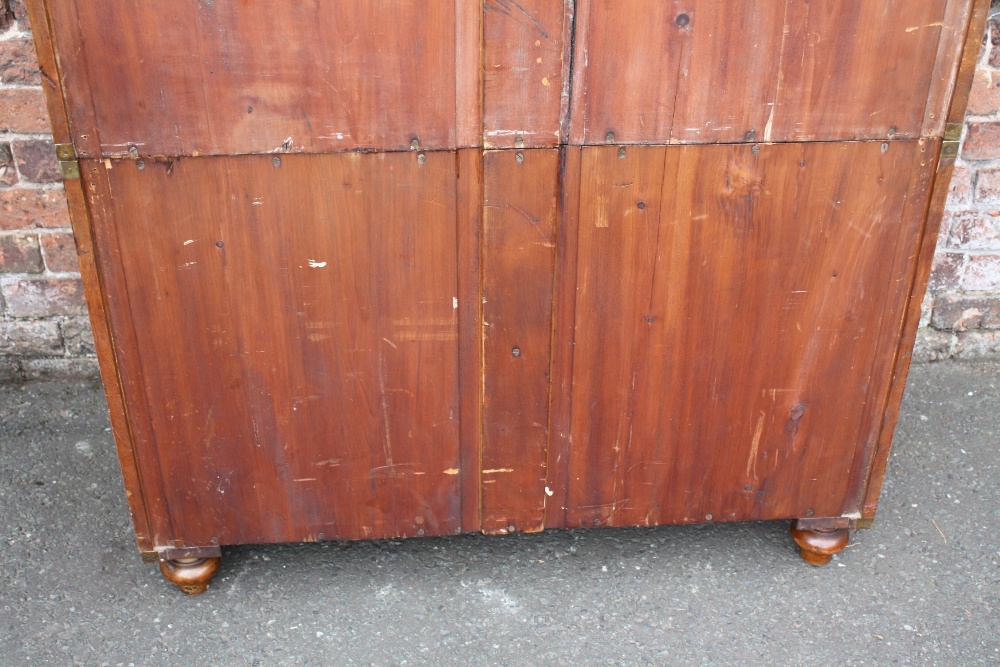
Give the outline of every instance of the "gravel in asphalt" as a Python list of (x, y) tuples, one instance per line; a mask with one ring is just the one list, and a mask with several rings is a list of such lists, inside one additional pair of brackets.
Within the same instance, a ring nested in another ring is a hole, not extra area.
[(101, 388), (95, 384), (53, 383), (0, 388), (0, 665), (436, 665), (573, 665), (1000, 665), (1000, 365), (943, 363), (913, 368), (875, 527), (854, 533), (851, 545), (826, 568), (813, 568), (800, 561), (784, 522), (552, 532), (546, 534), (228, 548), (213, 586), (202, 597), (185, 597), (137, 556)]

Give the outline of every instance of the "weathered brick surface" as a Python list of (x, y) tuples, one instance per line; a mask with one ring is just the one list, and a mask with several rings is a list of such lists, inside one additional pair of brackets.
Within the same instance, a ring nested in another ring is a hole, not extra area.
[(59, 233), (44, 234), (40, 236), (41, 246), (44, 257), (44, 262), (47, 269), (53, 272), (79, 272), (79, 264), (73, 235), (69, 232)]
[(42, 89), (32, 88), (9, 88), (0, 90), (0, 132), (13, 132), (25, 134), (49, 132), (49, 122), (44, 95)]
[(930, 361), (945, 358), (1000, 358), (995, 330), (1000, 328), (1000, 2), (995, 1), (988, 27), (988, 36), (970, 96), (964, 142), (956, 165), (927, 298), (924, 303), (923, 326), (914, 356), (915, 360)]
[(0, 273), (40, 273), (43, 269), (43, 265), (38, 235), (30, 234), (0, 235)]
[(936, 298), (931, 320), (931, 324), (937, 329), (945, 331), (965, 331), (979, 329), (1000, 329), (1000, 301), (994, 298), (959, 294), (948, 294)]
[(37, 228), (68, 228), (70, 224), (68, 209), (62, 188), (40, 190), (15, 188), (7, 190), (0, 190), (0, 230), (32, 229)]
[(95, 355), (95, 346), (89, 320), (83, 317), (66, 319), (60, 325), (60, 330), (67, 354), (73, 357), (90, 356)]
[(18, 183), (18, 177), (13, 156), (11, 145), (7, 143), (0, 143), (0, 186), (10, 186)]
[(968, 125), (967, 134), (961, 152), (962, 159), (971, 161), (978, 161), (1000, 159), (1000, 123), (992, 122), (973, 122)]
[(64, 315), (81, 315), (86, 313), (82, 284), (78, 278), (57, 278), (39, 277), (37, 278), (25, 278), (4, 284), (0, 287), (9, 315), (16, 318), (34, 318)]
[(49, 358), (27, 359), (22, 361), (21, 367), (25, 379), (30, 381), (49, 380), (82, 379), (91, 379), (99, 377), (99, 370), (96, 358)]
[(30, 38), (18, 38), (4, 41), (0, 41), (0, 83), (4, 84), (33, 85), (40, 85), (40, 71), (38, 66), (33, 43)]
[(63, 342), (58, 323), (53, 321), (9, 321), (0, 323), (0, 355), (9, 356), (29, 356), (33, 357), (61, 355), (63, 348)]
[(59, 183), (62, 179), (58, 161), (56, 157), (54, 143), (50, 140), (37, 139), (13, 142), (12, 146), (17, 167), (20, 177), (25, 180), (37, 183)]

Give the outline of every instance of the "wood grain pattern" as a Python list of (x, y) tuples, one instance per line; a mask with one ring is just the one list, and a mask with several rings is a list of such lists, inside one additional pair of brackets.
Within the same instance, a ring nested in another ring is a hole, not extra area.
[(484, 356), (483, 436), (482, 449), (482, 529), (494, 533), (541, 531), (544, 522), (552, 321), (552, 297), (559, 184), (559, 151), (538, 149), (529, 151), (488, 151), (484, 155), (483, 334)]
[[(921, 306), (926, 293), (954, 166), (955, 155), (945, 156), (938, 146), (939, 158), (912, 280), (905, 304), (904, 319), (900, 326), (899, 342), (894, 352), (889, 394), (884, 411), (877, 442), (872, 448), (861, 515), (867, 520), (874, 519), (886, 471), (912, 356), (921, 314)], [(971, 10), (966, 38), (961, 47), (962, 59), (951, 93), (947, 116), (947, 123), (963, 123), (967, 104), (981, 48), (980, 36), (985, 33), (990, 6), (990, 0), (976, 0)]]
[(757, 156), (750, 146), (633, 147), (622, 157), (615, 147), (583, 149), (580, 183), (572, 185), (580, 197), (570, 440), (567, 465), (566, 526), (658, 524), (718, 520), (840, 516), (858, 491), (848, 485), (870, 434), (862, 432), (885, 398), (872, 393), (871, 373), (878, 343), (895, 338), (895, 330), (880, 325), (890, 289), (913, 265), (883, 258), (910, 255), (916, 247), (923, 210), (904, 206), (908, 197), (927, 200), (926, 179), (914, 179), (913, 172), (932, 173), (934, 164), (920, 165), (920, 142), (896, 142), (884, 151), (880, 143), (761, 146)]
[(138, 443), (140, 464), (162, 480), (162, 498), (170, 520), (159, 527), (157, 543), (216, 544), (447, 534), (461, 530), (458, 369), (458, 267), (455, 154), (443, 153), (282, 157), (275, 166), (270, 156), (150, 162), (121, 161), (98, 168), (109, 183), (99, 225), (115, 228), (129, 309), (114, 320), (115, 330), (135, 329), (134, 347), (119, 352), (131, 359), (129, 405), (146, 407), (152, 434)]
[[(66, 199), (73, 231), (95, 348), (109, 411), (110, 422), (119, 460), (131, 519), (138, 549), (146, 557), (152, 557), (154, 546), (147, 509), (147, 502), (140, 479), (125, 404), (124, 389), (120, 376), (108, 316), (106, 287), (99, 272), (86, 194), (80, 179), (68, 179), (64, 184)], [(72, 140), (65, 101), (62, 93), (60, 72), (45, 4), (40, 0), (32, 0), (27, 7), (40, 69), (43, 88), (55, 143), (66, 143)]]
[(163, 3), (147, 0), (126, 3), (75, 0), (50, 4), (63, 55), (63, 61), (77, 148), (83, 156), (126, 155), (133, 145), (144, 155), (236, 154), (274, 152), (325, 152), (367, 148), (407, 150), (415, 139), (422, 148), (455, 148), (460, 129), (464, 139), (478, 138), (480, 62), (470, 55), (478, 52), (480, 10), (475, 0), (440, 1), (398, 0), (307, 2), (281, 7), (258, 3), (179, 1), (170, 4), (168, 21)]
[(487, 147), (537, 147), (556, 146), (560, 141), (561, 116), (563, 112), (564, 78), (566, 52), (564, 41), (569, 16), (564, 0), (484, 0), (484, 130), (483, 145)]
[(466, 532), (478, 531), (481, 526), (481, 467), (483, 366), (481, 285), (482, 279), (481, 246), (482, 240), (483, 162), (479, 149), (462, 149), (457, 152), (457, 198), (458, 300), (460, 414), (460, 466), (462, 506), (462, 529)]
[[(819, 3), (802, 0), (767, 0), (751, 3), (724, 3), (713, 0), (581, 0), (577, 21), (572, 142), (588, 144), (604, 143), (609, 133), (625, 143), (710, 143), (744, 141), (807, 141), (919, 136), (933, 76), (947, 0), (860, 2), (856, 0), (831, 0)], [(947, 89), (937, 84), (932, 91), (943, 99)], [(953, 69), (941, 62), (944, 72)], [(941, 58), (957, 56), (951, 51)]]

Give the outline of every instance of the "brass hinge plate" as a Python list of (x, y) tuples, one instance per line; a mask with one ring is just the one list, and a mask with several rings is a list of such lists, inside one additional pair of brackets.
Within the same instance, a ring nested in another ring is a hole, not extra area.
[(78, 158), (73, 144), (56, 144), (56, 153), (60, 166), (60, 170), (64, 180), (80, 179), (80, 170)]
[(963, 123), (948, 123), (946, 126), (944, 136), (944, 141), (948, 142), (955, 141), (955, 142), (960, 141), (963, 128)]

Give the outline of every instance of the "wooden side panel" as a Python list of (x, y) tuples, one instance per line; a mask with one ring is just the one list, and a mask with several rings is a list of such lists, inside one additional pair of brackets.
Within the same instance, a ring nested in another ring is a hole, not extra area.
[[(133, 439), (126, 412), (122, 384), (108, 318), (108, 305), (101, 276), (98, 270), (96, 250), (87, 203), (87, 195), (79, 178), (65, 181), (65, 190), (88, 308), (95, 347), (109, 410), (110, 422), (119, 459), (125, 490), (138, 548), (144, 555), (152, 552), (153, 544), (146, 500), (133, 447)], [(54, 142), (59, 143), (72, 142), (60, 81), (60, 76), (45, 3), (41, 0), (31, 0), (27, 4), (48, 112), (51, 120)]]
[(483, 45), (484, 59), (484, 146), (489, 147), (535, 147), (554, 146), (559, 143), (563, 93), (563, 74), (565, 62), (564, 33), (568, 16), (564, 0), (485, 0)]
[(179, 0), (168, 5), (152, 0), (119, 3), (90, 0), (70, 0), (50, 4), (65, 75), (76, 145), (82, 155), (123, 155), (134, 145), (143, 155), (176, 155), (343, 151), (359, 148), (408, 149), (414, 140), (423, 148), (456, 147), (458, 126), (466, 140), (474, 136), (480, 119), (470, 125), (468, 115), (478, 111), (480, 64), (473, 46), (478, 43), (480, 11), (475, 0), (425, 1), (418, 0), (312, 1), (287, 5)]
[(942, 100), (949, 88), (937, 82), (932, 88), (943, 23), (961, 13), (948, 0), (861, 2), (857, 0), (765, 0), (749, 3), (725, 3), (714, 0), (581, 0), (576, 39), (572, 140), (597, 145), (613, 134), (617, 142), (633, 143), (837, 140), (920, 136), (929, 90)]
[(482, 477), (482, 525), (485, 532), (499, 533), (539, 531), (544, 525), (552, 319), (552, 298), (560, 158), (558, 150), (537, 150), (523, 151), (489, 151), (484, 156), (484, 185), (483, 306), (484, 373)]
[(910, 273), (908, 258), (916, 248), (923, 209), (904, 205), (912, 198), (926, 200), (927, 179), (912, 174), (934, 170), (917, 141), (892, 143), (822, 144), (761, 146), (758, 154), (749, 146), (653, 147), (584, 149), (578, 190), (579, 218), (570, 441), (567, 457), (565, 526), (660, 524), (720, 520), (839, 516), (857, 495), (859, 453), (870, 439), (884, 400), (885, 379), (871, 377), (877, 348), (896, 339), (895, 328), (881, 326), (891, 285)]
[[(934, 254), (954, 167), (955, 153), (946, 155), (941, 151), (934, 182), (908, 300), (900, 328), (900, 340), (894, 362), (893, 375), (880, 432), (869, 463), (867, 484), (862, 515), (867, 520), (874, 519), (887, 466), (910, 365), (921, 314), (921, 306), (932, 270)], [(981, 48), (981, 37), (984, 33), (991, 4), (989, 0), (976, 0), (969, 20), (968, 35), (962, 47), (962, 60), (945, 120), (949, 123), (963, 123), (973, 78)], [(957, 153), (958, 146), (953, 143), (953, 150)]]
[(461, 530), (458, 367), (458, 268), (455, 153), (208, 158), (87, 164), (87, 173), (96, 168), (109, 183), (94, 225), (114, 228), (118, 243), (128, 309), (114, 323), (115, 331), (134, 329), (133, 362), (129, 405), (146, 409), (152, 433), (137, 452), (143, 471), (162, 479), (162, 503), (169, 508), (169, 526), (159, 526), (157, 544), (199, 545), (448, 534)]

